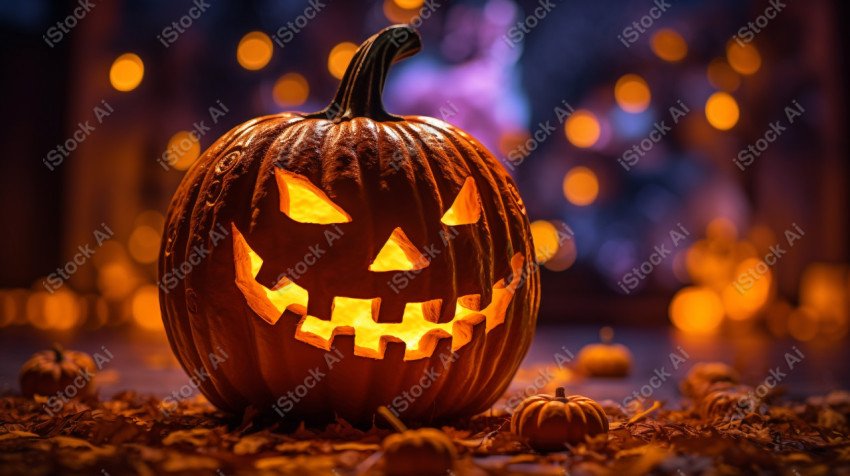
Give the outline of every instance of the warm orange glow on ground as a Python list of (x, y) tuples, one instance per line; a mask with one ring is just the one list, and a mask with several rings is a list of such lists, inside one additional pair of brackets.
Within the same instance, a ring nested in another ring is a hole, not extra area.
[(118, 91), (126, 92), (134, 90), (142, 81), (144, 74), (144, 66), (143, 62), (139, 56), (133, 53), (125, 53), (115, 59), (110, 69), (109, 76), (111, 85)]
[(601, 127), (597, 118), (593, 113), (587, 110), (577, 110), (565, 121), (565, 134), (570, 143), (581, 148), (589, 148), (596, 144), (601, 134)]
[(687, 54), (688, 49), (687, 44), (682, 36), (677, 32), (671, 29), (662, 29), (651, 36), (651, 47), (653, 52), (660, 58), (669, 62), (677, 62), (683, 59)]
[(545, 263), (555, 256), (558, 251), (560, 246), (559, 241), (559, 235), (555, 226), (550, 222), (546, 220), (538, 220), (531, 223), (530, 227), (535, 251), (535, 259), (540, 265)]
[(742, 45), (731, 39), (727, 45), (727, 59), (731, 67), (737, 72), (743, 75), (754, 75), (760, 68), (762, 63), (760, 54), (757, 48), (751, 43)]
[(270, 37), (265, 33), (258, 31), (253, 31), (243, 36), (238, 45), (236, 54), (237, 60), (242, 67), (248, 70), (258, 70), (263, 68), (270, 62), (273, 52), (273, 46)]
[(579, 166), (568, 171), (563, 182), (563, 192), (568, 201), (573, 204), (579, 206), (585, 206), (594, 202), (598, 196), (599, 190), (599, 182), (597, 176), (590, 168)]
[(616, 101), (622, 110), (631, 113), (641, 113), (647, 109), (651, 100), (651, 93), (648, 85), (642, 77), (634, 74), (628, 74), (621, 77), (616, 83), (614, 92)]
[(356, 51), (358, 46), (356, 44), (349, 42), (342, 42), (333, 47), (328, 57), (328, 71), (336, 78), (341, 80), (344, 75), (345, 71)]
[(706, 334), (715, 332), (722, 322), (724, 311), (722, 303), (716, 292), (709, 288), (700, 286), (684, 287), (676, 293), (669, 306), (669, 317), (673, 324), (682, 331), (695, 334)]
[(179, 131), (170, 138), (167, 147), (166, 155), (168, 163), (174, 168), (178, 170), (187, 170), (199, 157), (201, 150), (200, 144), (196, 136), (188, 131)]
[(705, 114), (708, 121), (715, 128), (721, 130), (728, 130), (735, 126), (738, 122), (740, 113), (738, 105), (734, 98), (730, 95), (724, 92), (718, 92), (711, 95), (707, 101), (705, 108)]
[(335, 203), (319, 188), (303, 176), (289, 172), (280, 168), (275, 168), (275, 176), (280, 196), (280, 211), (297, 222), (304, 223), (326, 224), (343, 223), (351, 222), (351, 218), (340, 206)]
[(395, 228), (386, 242), (382, 247), (368, 269), (375, 272), (392, 271), (407, 271), (423, 269), (427, 267), (429, 262), (403, 232), (402, 228)]
[(133, 319), (135, 323), (144, 329), (154, 331), (159, 331), (164, 330), (163, 322), (161, 317), (157, 287), (153, 285), (146, 285), (141, 287), (135, 292), (131, 302), (131, 310)]
[(442, 217), (441, 222), (450, 226), (455, 226), (475, 223), (480, 219), (481, 213), (481, 204), (475, 181), (472, 177), (468, 177), (452, 204)]
[(718, 58), (710, 63), (707, 69), (707, 77), (711, 85), (720, 90), (728, 92), (734, 92), (739, 88), (741, 80), (738, 75), (724, 59)]
[(273, 88), (273, 97), (276, 103), (283, 107), (293, 107), (302, 105), (307, 99), (309, 95), (309, 85), (305, 77), (298, 73), (288, 73), (281, 76), (276, 82)]

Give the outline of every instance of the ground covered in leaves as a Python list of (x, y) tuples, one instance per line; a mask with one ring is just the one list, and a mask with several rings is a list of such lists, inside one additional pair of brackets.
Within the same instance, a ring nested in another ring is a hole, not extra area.
[[(239, 422), (228, 419), (200, 398), (182, 402), (177, 410), (165, 416), (157, 399), (126, 392), (106, 401), (70, 402), (58, 413), (50, 416), (41, 402), (17, 396), (0, 397), (0, 474), (82, 474), (115, 475), (194, 474), (383, 475), (381, 442), (392, 430), (380, 428), (358, 430), (341, 421), (322, 429), (299, 429), (293, 433), (259, 425), (249, 417)], [(847, 422), (850, 417), (850, 394), (843, 391), (798, 402), (774, 402), (736, 419), (707, 417), (686, 401), (679, 410), (666, 409), (658, 401), (648, 407), (622, 408), (612, 402), (601, 401), (611, 422), (611, 432), (559, 453), (538, 454), (509, 432), (508, 415), (486, 415), (444, 430), (455, 442), (459, 452), (454, 474), (489, 475), (514, 474), (592, 475), (651, 474), (850, 474), (850, 441)]]

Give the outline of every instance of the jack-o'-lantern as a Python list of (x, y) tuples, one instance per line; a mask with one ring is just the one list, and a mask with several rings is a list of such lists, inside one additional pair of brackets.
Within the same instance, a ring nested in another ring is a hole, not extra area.
[[(249, 405), (296, 420), (318, 421), (340, 416), (352, 422), (368, 422), (378, 405), (393, 405), (404, 420), (421, 422), (473, 414), (489, 407), (506, 388), (531, 343), (539, 300), (539, 282), (525, 209), (511, 178), (488, 151), (465, 131), (430, 117), (389, 115), (382, 106), (381, 93), (390, 64), (419, 51), (419, 34), (406, 24), (387, 28), (364, 42), (352, 59), (333, 102), (317, 114), (283, 113), (254, 119), (236, 127), (212, 144), (186, 175), (170, 205), (159, 265), (162, 314), (172, 348), (187, 371), (205, 370), (209, 377), (200, 380), (200, 389), (217, 407), (236, 413)], [(229, 357), (225, 362), (210, 361), (219, 346)]]

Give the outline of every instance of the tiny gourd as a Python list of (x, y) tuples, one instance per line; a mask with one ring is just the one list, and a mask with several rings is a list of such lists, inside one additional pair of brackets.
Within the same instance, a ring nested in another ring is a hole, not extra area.
[(576, 360), (578, 369), (583, 374), (590, 377), (621, 378), (629, 375), (632, 367), (632, 355), (629, 349), (621, 344), (613, 344), (613, 330), (609, 327), (604, 327), (599, 331), (601, 343), (587, 345), (580, 350)]
[(741, 420), (749, 414), (758, 412), (757, 404), (752, 397), (752, 388), (744, 385), (723, 385), (721, 386), (716, 386), (702, 396), (697, 405), (697, 411), (702, 418), (707, 421), (726, 420)]
[(64, 391), (68, 397), (83, 397), (93, 395), (95, 387), (91, 377), (95, 374), (95, 363), (88, 354), (76, 351), (65, 350), (57, 343), (52, 349), (37, 352), (22, 365), (19, 376), (19, 380), (22, 394), (30, 398), (36, 395), (51, 396)]
[(383, 443), (384, 461), (384, 474), (388, 476), (429, 476), (446, 475), (452, 470), (457, 459), (457, 452), (453, 442), (445, 433), (435, 428), (409, 429), (385, 407), (381, 407), (378, 411), (398, 432), (385, 438)]
[(740, 376), (736, 370), (725, 363), (719, 362), (700, 362), (693, 365), (679, 385), (680, 390), (683, 395), (694, 400), (698, 400), (702, 398), (712, 390), (717, 390), (723, 387), (737, 385), (740, 381)]
[(583, 442), (586, 438), (607, 433), (609, 426), (607, 417), (601, 406), (594, 400), (580, 395), (566, 396), (564, 388), (557, 388), (555, 396), (543, 394), (532, 396), (523, 400), (513, 413), (511, 421), (511, 431), (527, 440), (530, 446), (539, 451), (554, 451), (563, 450), (566, 444), (577, 444)]

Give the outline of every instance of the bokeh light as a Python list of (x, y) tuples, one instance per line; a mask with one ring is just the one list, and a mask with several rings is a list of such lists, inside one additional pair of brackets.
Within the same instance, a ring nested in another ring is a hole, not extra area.
[(104, 297), (109, 300), (117, 301), (129, 296), (138, 283), (138, 277), (135, 273), (132, 265), (124, 261), (117, 261), (106, 264), (99, 269), (97, 281), (98, 287)]
[(719, 130), (729, 130), (737, 124), (740, 113), (738, 105), (734, 98), (730, 95), (724, 92), (716, 92), (710, 96), (706, 103), (705, 110), (705, 114), (708, 121), (712, 126)]
[(647, 109), (651, 100), (651, 93), (648, 85), (643, 78), (635, 74), (627, 74), (619, 78), (615, 86), (615, 98), (620, 108), (629, 113), (641, 113)]
[(799, 341), (809, 341), (815, 338), (818, 332), (818, 322), (815, 310), (807, 307), (801, 307), (792, 311), (788, 317), (787, 328), (789, 334), (795, 339)]
[(540, 264), (543, 264), (550, 260), (557, 253), (560, 246), (559, 241), (559, 236), (557, 228), (550, 222), (546, 220), (538, 220), (531, 223), (530, 227), (534, 246), (536, 262)]
[(358, 47), (356, 44), (349, 42), (342, 42), (333, 47), (328, 57), (328, 70), (336, 79), (342, 79), (347, 68)]
[(601, 127), (596, 115), (589, 111), (581, 109), (574, 112), (565, 122), (565, 134), (570, 143), (579, 148), (589, 148), (596, 144), (601, 134)]
[(383, 7), (383, 11), (386, 18), (393, 23), (408, 23), (412, 22), (419, 12), (424, 2), (423, 0), (384, 0)]
[(272, 41), (268, 35), (259, 31), (252, 31), (243, 36), (238, 45), (236, 54), (237, 60), (242, 67), (248, 70), (258, 70), (263, 68), (270, 62), (273, 52), (273, 46)]
[(589, 168), (582, 166), (578, 166), (568, 171), (563, 182), (563, 191), (564, 195), (570, 203), (579, 206), (585, 206), (594, 202), (598, 196), (599, 190), (599, 182), (595, 173)]
[(144, 64), (140, 57), (133, 53), (125, 53), (116, 58), (112, 64), (110, 69), (109, 76), (110, 82), (114, 89), (124, 92), (133, 91), (141, 82), (144, 75)]
[(716, 58), (707, 66), (707, 77), (711, 85), (717, 89), (728, 92), (734, 92), (739, 88), (741, 80), (740, 76), (736, 73), (724, 59), (720, 58)]
[(699, 286), (684, 287), (674, 295), (669, 307), (669, 316), (672, 323), (679, 329), (687, 333), (700, 334), (707, 334), (715, 332), (719, 327), (723, 319), (724, 311), (720, 297), (710, 288)]
[(169, 164), (174, 168), (178, 170), (186, 170), (196, 161), (200, 154), (201, 148), (198, 138), (192, 133), (188, 131), (179, 131), (170, 138), (167, 145), (166, 157)]
[(548, 260), (544, 263), (544, 267), (552, 271), (560, 272), (570, 268), (575, 262), (577, 258), (577, 247), (575, 234), (566, 223), (557, 220), (551, 222), (558, 231), (559, 246), (556, 253)]
[(154, 331), (164, 330), (159, 303), (158, 290), (156, 286), (150, 285), (146, 285), (139, 288), (133, 295), (131, 306), (133, 319), (135, 323), (144, 329)]
[(131, 256), (138, 262), (144, 264), (149, 264), (154, 262), (158, 259), (161, 236), (161, 232), (150, 226), (146, 225), (142, 225), (135, 228), (131, 234), (128, 243), (128, 249)]
[(30, 322), (34, 327), (44, 330), (62, 331), (72, 329), (78, 325), (82, 315), (78, 297), (66, 288), (62, 288), (51, 294), (46, 292), (37, 292), (32, 294), (27, 301), (27, 316)]
[(295, 72), (282, 75), (275, 83), (273, 89), (273, 98), (278, 105), (284, 107), (293, 107), (302, 105), (307, 99), (309, 95), (309, 86), (308, 82), (304, 76)]
[(740, 44), (734, 40), (730, 40), (727, 45), (727, 60), (731, 67), (737, 72), (743, 75), (754, 75), (760, 68), (762, 63), (760, 54), (757, 48), (751, 43)]
[(735, 280), (724, 288), (721, 297), (726, 315), (732, 320), (744, 320), (752, 318), (763, 309), (768, 302), (770, 297), (773, 277), (770, 269), (766, 269), (766, 265), (761, 260), (754, 258), (748, 258), (739, 263), (735, 270)]
[(424, 0), (393, 0), (394, 3), (401, 8), (410, 10), (411, 9), (416, 9), (421, 8), (424, 3)]
[(669, 62), (677, 62), (682, 60), (687, 54), (688, 49), (687, 44), (682, 36), (674, 30), (665, 28), (658, 31), (651, 37), (650, 45), (653, 52), (660, 58)]

